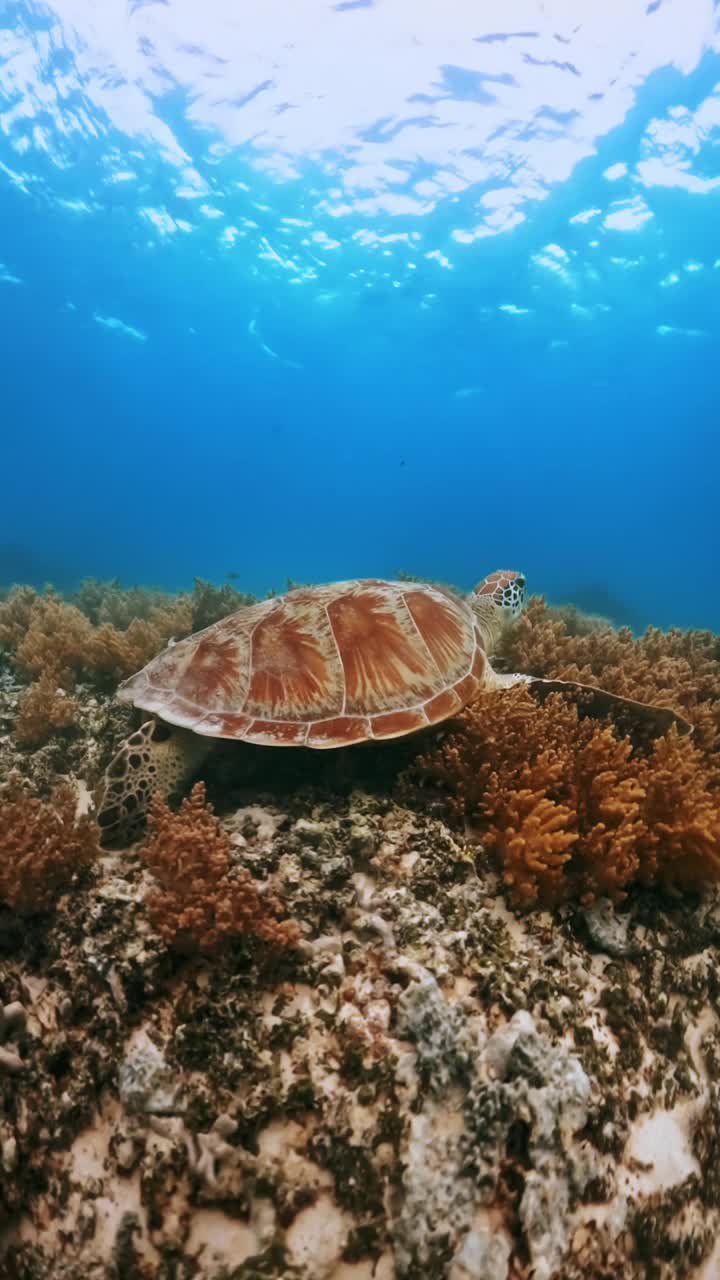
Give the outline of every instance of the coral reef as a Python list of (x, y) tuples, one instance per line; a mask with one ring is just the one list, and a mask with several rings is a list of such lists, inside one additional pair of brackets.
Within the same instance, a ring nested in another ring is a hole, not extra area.
[(127, 630), (131, 622), (137, 619), (151, 622), (160, 615), (179, 609), (187, 609), (188, 597), (182, 594), (176, 595), (144, 587), (125, 587), (116, 579), (105, 581), (89, 578), (83, 581), (79, 589), (67, 597), (68, 603), (77, 607), (94, 626), (109, 624), (121, 631)]
[(190, 629), (190, 615), (187, 607), (182, 605), (157, 614), (149, 620), (133, 619), (125, 630), (121, 631), (109, 623), (103, 623), (95, 629), (89, 640), (84, 657), (84, 669), (89, 677), (96, 682), (115, 683), (137, 671), (167, 645), (168, 641), (188, 633)]
[(623, 942), (610, 954), (588, 938), (590, 916), (568, 907), (518, 916), (505, 909), (491, 872), (475, 873), (471, 851), (442, 821), (358, 791), (343, 799), (307, 788), (283, 800), (237, 807), (223, 825), (239, 864), (276, 881), (313, 941), (284, 955), (282, 971), (253, 964), (242, 947), (169, 964), (144, 907), (148, 876), (142, 857), (130, 851), (109, 859), (99, 878), (76, 888), (71, 906), (44, 923), (41, 942), (29, 929), (0, 960), (0, 995), (7, 1009), (23, 1004), (23, 1018), (4, 1032), (14, 1068), (0, 1073), (0, 1151), (10, 1176), (0, 1180), (2, 1275), (22, 1280), (102, 1280), (110, 1258), (121, 1259), (124, 1275), (194, 1274), (213, 1280), (232, 1275), (279, 1280), (475, 1280), (537, 1280), (709, 1280), (720, 1264), (720, 1198), (717, 1188), (718, 957), (720, 953), (720, 898), (714, 890), (701, 902), (634, 890), (623, 913)]
[(191, 608), (187, 597), (180, 597), (163, 606), (154, 605), (147, 608), (145, 617), (132, 617), (123, 630), (105, 620), (94, 626), (79, 608), (62, 600), (50, 591), (38, 596), (25, 587), (10, 593), (6, 601), (0, 603), (0, 648), (10, 652), (19, 671), (30, 678), (51, 677), (66, 687), (71, 687), (77, 679), (86, 679), (102, 685), (129, 675), (147, 662), (173, 638), (187, 634), (191, 627)]
[(240, 592), (228, 584), (218, 587), (211, 583), (199, 578), (195, 578), (191, 601), (191, 628), (193, 632), (204, 629), (224, 617), (235, 612), (241, 608), (256, 602), (256, 597), (250, 594)]
[[(710, 1280), (720, 1273), (720, 760), (718, 740), (718, 641), (700, 634), (651, 633), (635, 640), (571, 612), (532, 602), (532, 627), (509, 639), (505, 663), (553, 676), (616, 682), (619, 691), (680, 706), (696, 724), (694, 740), (671, 733), (651, 744), (627, 738), (553, 693), (539, 707), (523, 689), (486, 696), (471, 711), (424, 739), (331, 753), (267, 751), (222, 743), (206, 767), (208, 791), (219, 817), (198, 787), (176, 813), (158, 804), (146, 844), (97, 855), (95, 826), (78, 814), (77, 794), (91, 789), (132, 714), (111, 702), (116, 635), (103, 632), (109, 654), (102, 670), (91, 667), (92, 643), (104, 627), (124, 637), (134, 622), (156, 626), (158, 609), (180, 627), (190, 601), (88, 584), (69, 604), (50, 593), (16, 591), (0, 603), (0, 1274), (9, 1280), (107, 1280), (108, 1275), (202, 1280)], [(67, 689), (78, 708), (73, 728), (56, 730), (35, 750), (17, 740), (25, 699)]]
[[(587, 1123), (592, 1091), (591, 1082), (576, 1055), (563, 1049), (539, 1032), (531, 1015), (523, 1009), (489, 1035), (470, 1010), (449, 1004), (432, 975), (416, 963), (404, 965), (413, 980), (398, 1002), (398, 1032), (415, 1042), (418, 1061), (425, 1057), (431, 1066), (425, 1091), (410, 1085), (415, 1105), (408, 1135), (409, 1157), (404, 1203), (397, 1225), (397, 1255), (401, 1274), (435, 1274), (444, 1253), (452, 1260), (449, 1244), (479, 1206), (494, 1204), (502, 1192), (512, 1196), (526, 1245), (533, 1278), (548, 1280), (559, 1272), (569, 1244), (570, 1188), (580, 1197), (600, 1171), (603, 1161), (589, 1157), (579, 1162), (571, 1140)], [(487, 1229), (466, 1234), (458, 1262), (475, 1254), (487, 1254), (494, 1239), (498, 1273), (506, 1276), (510, 1253), (509, 1241), (502, 1231), (493, 1236)], [(446, 1132), (446, 1097), (453, 1076), (462, 1082), (465, 1096), (462, 1130), (450, 1136)], [(524, 1129), (522, 1151), (513, 1152), (512, 1131), (521, 1116)]]
[(18, 712), (13, 731), (17, 742), (24, 747), (37, 747), (43, 744), (57, 731), (75, 728), (81, 707), (77, 700), (68, 696), (50, 672), (45, 672), (26, 689), (19, 699)]
[(268, 891), (263, 892), (246, 869), (232, 867), (232, 846), (228, 836), (220, 827), (206, 798), (204, 784), (198, 781), (176, 814), (159, 798), (155, 798), (150, 817), (150, 836), (142, 850), (142, 856), (161, 888), (148, 894), (147, 901), (150, 918), (157, 931), (170, 946), (211, 952), (229, 938), (252, 937), (279, 948), (291, 945), (299, 939), (299, 930), (293, 922), (279, 920), (281, 905)]
[(136, 671), (165, 647), (169, 640), (178, 639), (203, 628), (257, 599), (228, 585), (219, 587), (198, 578), (191, 594), (172, 595), (138, 588), (123, 588), (119, 583), (88, 580), (66, 601), (50, 589), (40, 594), (28, 587), (16, 587), (0, 600), (0, 650), (10, 654), (18, 671), (27, 678), (50, 677), (70, 689), (76, 680), (86, 680), (104, 689)]
[[(629, 740), (618, 736), (613, 727), (580, 716), (576, 707), (554, 693), (540, 707), (523, 687), (481, 696), (462, 716), (437, 749), (418, 758), (410, 777), (446, 788), (451, 812), (471, 822), (485, 849), (494, 852), (513, 900), (520, 905), (553, 904), (572, 896), (588, 904), (600, 895), (620, 902), (631, 882), (690, 887), (720, 880), (720, 765), (693, 743), (680, 739), (674, 730), (656, 742), (647, 756), (634, 750)], [(414, 792), (416, 802), (428, 799), (422, 786)]]
[(0, 608), (0, 646), (9, 649), (19, 670), (31, 679), (47, 674), (65, 685), (72, 685), (75, 675), (85, 666), (85, 654), (92, 632), (90, 625), (77, 608), (67, 604), (51, 593), (29, 599), (25, 589), (18, 593), (12, 593)]
[(669, 705), (684, 713), (694, 725), (696, 738), (708, 751), (720, 747), (720, 637), (709, 632), (672, 630), (664, 633), (652, 627), (637, 639), (627, 627), (615, 630), (609, 625), (596, 624), (586, 633), (573, 622), (567, 611), (550, 609), (541, 597), (532, 597), (524, 613), (506, 634), (503, 658), (507, 670), (516, 670), (544, 677), (577, 681), (602, 687), (610, 692), (643, 702)]
[(69, 884), (75, 874), (91, 863), (99, 853), (98, 830), (93, 820), (87, 815), (77, 817), (77, 793), (70, 783), (59, 783), (48, 801), (33, 795), (17, 776), (0, 788), (0, 900), (20, 913), (32, 914), (48, 910), (61, 889)]

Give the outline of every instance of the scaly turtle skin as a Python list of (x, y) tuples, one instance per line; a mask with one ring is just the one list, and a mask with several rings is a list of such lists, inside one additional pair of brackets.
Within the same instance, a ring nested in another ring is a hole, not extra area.
[[(154, 793), (169, 794), (180, 790), (197, 769), (216, 738), (232, 739), (261, 745), (326, 749), (399, 737), (436, 725), (458, 712), (483, 689), (503, 688), (533, 677), (496, 674), (489, 661), (506, 626), (522, 611), (525, 594), (525, 579), (514, 571), (498, 571), (483, 579), (466, 599), (431, 585), (403, 582), (361, 580), (304, 588), (246, 608), (171, 646), (119, 687), (118, 698), (157, 715), (127, 740), (109, 766), (99, 799), (99, 822), (108, 834), (116, 835), (143, 815)], [(560, 682), (541, 682), (550, 688), (570, 687)], [(601, 695), (605, 711), (611, 695)]]

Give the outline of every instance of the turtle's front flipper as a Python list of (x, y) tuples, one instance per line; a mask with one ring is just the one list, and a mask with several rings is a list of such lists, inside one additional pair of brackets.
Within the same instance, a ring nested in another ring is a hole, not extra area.
[(661, 736), (674, 725), (681, 736), (693, 732), (692, 724), (671, 708), (644, 703), (613, 694), (596, 687), (572, 681), (555, 680), (524, 676), (506, 677), (507, 683), (525, 683), (532, 694), (541, 701), (551, 693), (558, 692), (567, 696), (577, 703), (580, 714), (600, 717), (610, 716), (621, 731), (631, 737), (654, 738)]
[(211, 740), (155, 720), (149, 720), (124, 742), (110, 763), (96, 793), (97, 819), (107, 842), (133, 838), (145, 819), (151, 801), (155, 795), (167, 797), (183, 790), (213, 745)]

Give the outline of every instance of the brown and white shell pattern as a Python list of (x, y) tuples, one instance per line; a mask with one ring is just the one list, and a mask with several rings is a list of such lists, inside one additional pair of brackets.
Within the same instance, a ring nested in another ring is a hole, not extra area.
[(118, 697), (199, 734), (266, 745), (330, 748), (397, 737), (438, 723), (460, 710), (483, 687), (488, 663), (472, 611), (463, 601), (427, 584), (358, 580), (300, 589), (248, 607), (169, 647), (121, 686)]

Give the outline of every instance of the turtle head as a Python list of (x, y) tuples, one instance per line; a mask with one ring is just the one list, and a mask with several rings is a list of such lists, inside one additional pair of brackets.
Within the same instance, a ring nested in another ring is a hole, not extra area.
[(490, 656), (497, 649), (503, 632), (520, 614), (525, 604), (526, 586), (524, 575), (516, 571), (502, 570), (493, 572), (478, 583), (469, 596), (469, 601), (480, 627), (485, 644), (486, 651)]

